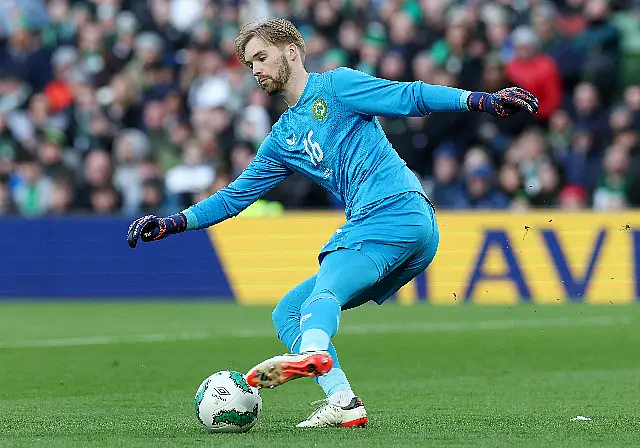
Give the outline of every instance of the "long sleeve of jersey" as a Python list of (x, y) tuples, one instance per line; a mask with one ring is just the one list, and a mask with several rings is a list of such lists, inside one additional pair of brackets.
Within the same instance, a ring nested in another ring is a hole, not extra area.
[(283, 180), (292, 174), (291, 170), (276, 160), (270, 147), (270, 135), (261, 146), (255, 158), (236, 180), (211, 196), (197, 203), (183, 211), (187, 219), (187, 230), (194, 230), (208, 227), (235, 216), (265, 194)]
[(354, 111), (371, 116), (403, 117), (419, 117), (434, 112), (453, 112), (468, 111), (467, 102), (469, 91), (443, 86), (427, 84), (421, 81), (409, 82), (401, 82), (382, 79), (371, 76), (359, 71), (347, 68), (333, 69), (331, 81), (333, 89), (337, 97), (345, 106)]

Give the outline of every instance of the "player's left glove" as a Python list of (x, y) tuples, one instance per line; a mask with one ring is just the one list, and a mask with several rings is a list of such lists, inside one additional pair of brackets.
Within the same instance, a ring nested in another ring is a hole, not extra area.
[(132, 248), (136, 247), (139, 238), (144, 242), (156, 241), (167, 237), (172, 234), (183, 232), (187, 229), (187, 217), (182, 213), (163, 218), (159, 218), (154, 215), (147, 215), (137, 219), (129, 226), (127, 239), (128, 245)]
[(538, 112), (538, 99), (531, 93), (523, 89), (516, 87), (509, 87), (492, 94), (481, 92), (474, 92), (469, 95), (467, 102), (469, 110), (485, 112), (497, 117), (504, 118), (514, 114), (523, 110), (533, 115)]

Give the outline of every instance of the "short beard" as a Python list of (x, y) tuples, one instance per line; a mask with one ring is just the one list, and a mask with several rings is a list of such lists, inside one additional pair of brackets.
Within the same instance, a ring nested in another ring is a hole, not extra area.
[(287, 83), (291, 75), (291, 69), (286, 58), (284, 54), (281, 54), (280, 63), (278, 71), (276, 77), (271, 79), (272, 83), (268, 88), (264, 88), (265, 92), (270, 96), (273, 96), (281, 93), (284, 87)]

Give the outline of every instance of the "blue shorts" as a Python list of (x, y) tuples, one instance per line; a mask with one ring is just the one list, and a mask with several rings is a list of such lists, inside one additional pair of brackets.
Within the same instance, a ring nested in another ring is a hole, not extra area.
[[(318, 257), (320, 265), (329, 253), (342, 249), (356, 250), (371, 259), (377, 268), (377, 279), (367, 289), (343, 304), (343, 309), (353, 308), (371, 300), (381, 304), (405, 284), (427, 268), (435, 256), (439, 241), (439, 234), (434, 208), (423, 195), (417, 192), (408, 192), (379, 201), (358, 212), (336, 231), (329, 241), (324, 245)], [(342, 281), (349, 282), (351, 277), (358, 273), (349, 273), (349, 266), (343, 266), (340, 270)]]

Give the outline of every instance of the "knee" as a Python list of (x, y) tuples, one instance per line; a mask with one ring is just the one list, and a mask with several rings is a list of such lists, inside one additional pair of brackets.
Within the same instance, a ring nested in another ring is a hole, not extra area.
[(286, 306), (284, 306), (283, 301), (280, 301), (274, 309), (272, 313), (272, 321), (276, 330), (280, 335), (281, 330), (286, 326), (287, 322), (290, 318), (289, 313)]
[(334, 293), (333, 293), (327, 289), (323, 289), (316, 294), (314, 294), (305, 300), (301, 306), (301, 310), (303, 310), (314, 302), (321, 299), (330, 299), (336, 302), (337, 306), (341, 307), (341, 303)]

